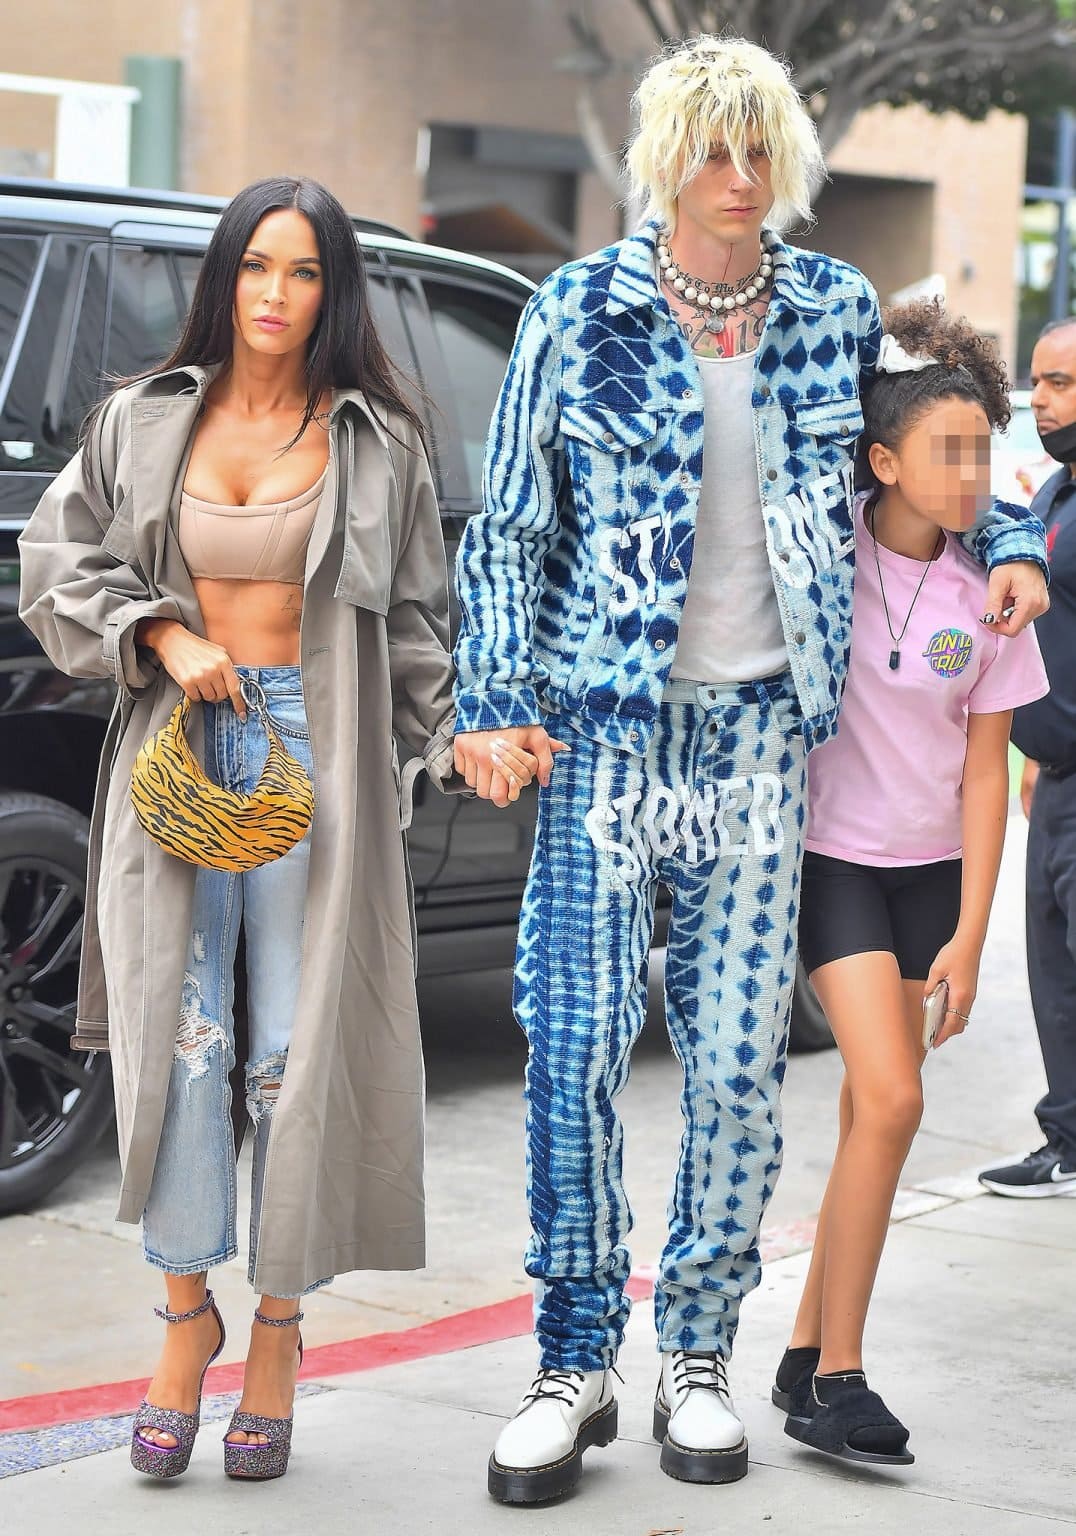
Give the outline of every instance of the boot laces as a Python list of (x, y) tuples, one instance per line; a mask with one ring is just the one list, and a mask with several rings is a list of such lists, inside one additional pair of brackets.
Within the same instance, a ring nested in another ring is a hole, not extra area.
[(546, 1400), (560, 1401), (571, 1408), (583, 1387), (585, 1377), (583, 1372), (546, 1369), (538, 1373), (523, 1401), (528, 1404)]
[(725, 1360), (719, 1355), (678, 1352), (674, 1355), (673, 1374), (674, 1386), (679, 1391), (704, 1390), (713, 1392), (725, 1400), (730, 1397)]

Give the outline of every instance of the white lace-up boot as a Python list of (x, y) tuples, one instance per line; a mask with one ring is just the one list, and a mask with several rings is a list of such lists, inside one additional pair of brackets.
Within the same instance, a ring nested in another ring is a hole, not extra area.
[(488, 1488), (491, 1495), (503, 1503), (517, 1504), (554, 1499), (569, 1491), (579, 1481), (583, 1451), (591, 1446), (605, 1446), (616, 1438), (618, 1409), (606, 1371), (585, 1372), (545, 1369), (538, 1373), (515, 1414), (501, 1432), (489, 1462)]
[(662, 1368), (655, 1401), (653, 1431), (655, 1438), (662, 1442), (660, 1465), (665, 1474), (680, 1480), (701, 1483), (729, 1483), (745, 1476), (748, 1469), (748, 1447), (743, 1423), (737, 1415), (729, 1392), (725, 1362), (720, 1355), (676, 1351), (662, 1354)]

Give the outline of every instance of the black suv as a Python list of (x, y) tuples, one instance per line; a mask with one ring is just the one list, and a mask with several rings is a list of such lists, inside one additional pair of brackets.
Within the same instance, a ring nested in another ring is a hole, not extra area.
[[(112, 702), (110, 684), (68, 678), (55, 671), (18, 619), (18, 534), (52, 475), (72, 454), (81, 422), (108, 378), (141, 373), (170, 353), (222, 201), (171, 194), (0, 180), (0, 1213), (24, 1207), (61, 1180), (107, 1124), (111, 1108), (108, 1058), (70, 1051), (84, 890), (87, 826), (98, 756)], [(387, 225), (356, 219), (356, 231), (367, 265), (372, 306), (382, 340), (404, 373), (419, 380), (435, 404), (430, 425), (446, 545), (452, 561), (463, 522), (479, 505), (484, 439), (521, 310), (533, 286), (516, 273), (477, 258), (415, 242)], [(424, 975), (510, 964), (519, 904), (529, 860), (535, 796), (499, 813), (476, 801), (424, 793), (421, 779), (410, 842)], [(793, 1042), (805, 1049), (832, 1041), (805, 985), (794, 1015)], [(667, 901), (659, 904), (659, 942), (667, 921)]]

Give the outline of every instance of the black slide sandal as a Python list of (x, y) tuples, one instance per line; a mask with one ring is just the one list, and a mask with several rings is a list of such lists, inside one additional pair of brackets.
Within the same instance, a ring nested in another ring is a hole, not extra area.
[(828, 1401), (820, 1402), (817, 1395), (817, 1383), (808, 1400), (806, 1413), (788, 1416), (785, 1427), (786, 1434), (809, 1448), (845, 1461), (887, 1466), (912, 1465), (916, 1457), (907, 1449), (908, 1431), (886, 1407), (879, 1395), (868, 1388), (862, 1375), (848, 1379), (826, 1382), (823, 1389)]
[(776, 1373), (774, 1385), (771, 1390), (771, 1402), (784, 1413), (802, 1415), (806, 1412), (806, 1402), (820, 1357), (820, 1350), (816, 1348), (801, 1347), (786, 1349)]

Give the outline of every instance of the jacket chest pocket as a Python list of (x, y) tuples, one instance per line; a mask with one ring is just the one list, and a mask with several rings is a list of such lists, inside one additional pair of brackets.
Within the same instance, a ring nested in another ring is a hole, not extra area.
[(797, 407), (795, 411), (795, 426), (807, 437), (821, 460), (833, 460), (824, 467), (838, 468), (851, 457), (864, 426), (864, 420), (861, 403), (857, 397), (841, 397)]
[(614, 492), (620, 504), (636, 474), (648, 457), (648, 448), (658, 431), (658, 417), (655, 411), (624, 412), (604, 406), (599, 402), (586, 401), (581, 404), (565, 405), (561, 414), (560, 425), (577, 500), (592, 499), (599, 489), (604, 496)]

